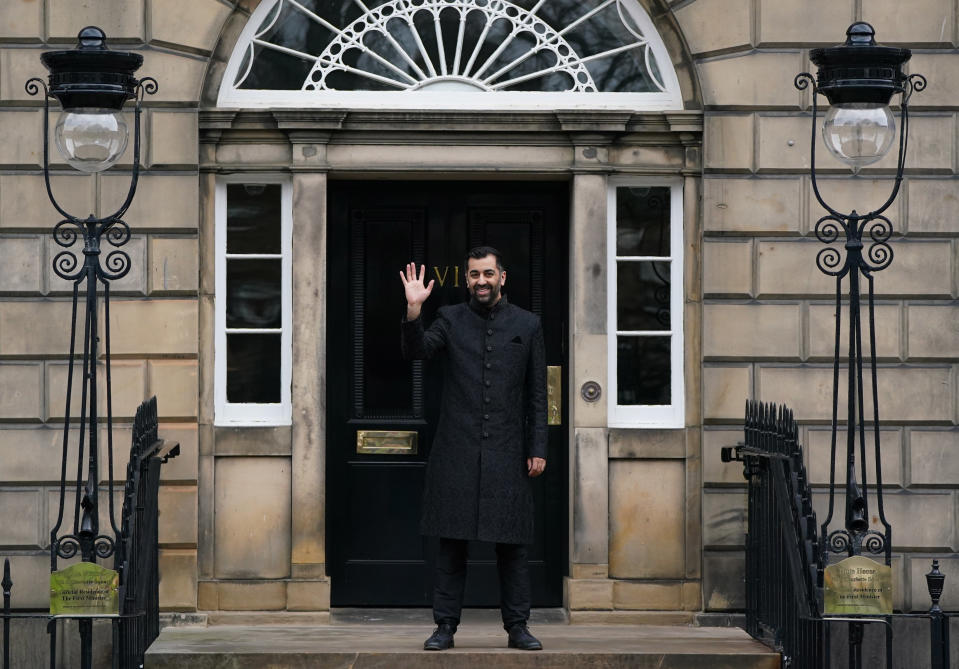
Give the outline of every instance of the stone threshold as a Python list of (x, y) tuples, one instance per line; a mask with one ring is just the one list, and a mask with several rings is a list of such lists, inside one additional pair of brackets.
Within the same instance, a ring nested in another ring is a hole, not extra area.
[[(246, 611), (168, 612), (160, 614), (160, 627), (209, 626), (227, 625), (302, 626), (361, 624), (415, 625), (424, 627), (433, 625), (431, 611), (426, 608), (360, 608), (344, 607), (321, 612)], [(568, 611), (562, 608), (545, 608), (532, 610), (530, 624), (559, 623), (579, 624), (670, 625), (706, 627), (745, 627), (745, 617), (741, 614), (671, 611)], [(494, 624), (499, 622), (499, 610), (494, 608), (476, 609), (464, 609), (463, 624), (479, 623)]]
[(229, 625), (167, 627), (146, 654), (146, 669), (205, 669), (213, 667), (291, 669), (346, 669), (406, 669), (439, 669), (462, 667), (517, 669), (533, 668), (570, 669), (779, 669), (781, 657), (736, 628), (647, 625), (573, 625), (563, 622), (530, 623), (531, 630), (544, 642), (543, 652), (526, 652), (506, 649), (506, 635), (499, 622), (468, 621), (466, 615), (455, 638), (456, 648), (444, 652), (424, 652), (421, 645), (433, 626), (410, 622), (389, 624), (373, 621), (310, 625), (269, 626)]

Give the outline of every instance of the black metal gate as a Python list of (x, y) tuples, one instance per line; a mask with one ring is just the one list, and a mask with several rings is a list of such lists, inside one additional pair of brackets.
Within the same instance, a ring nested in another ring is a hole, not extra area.
[[(159, 633), (158, 568), (158, 495), (161, 465), (179, 454), (179, 445), (158, 439), (157, 398), (153, 397), (139, 405), (135, 417), (120, 522), (120, 535), (115, 547), (113, 568), (119, 573), (119, 616), (101, 616), (112, 622), (112, 666), (116, 669), (133, 669), (142, 666), (145, 651)], [(72, 616), (51, 616), (45, 613), (12, 613), (12, 583), (9, 559), (5, 559), (3, 576), (3, 669), (11, 668), (11, 621), (46, 618), (49, 641), (49, 667), (57, 668), (57, 621), (76, 618)]]
[[(722, 450), (723, 461), (737, 460), (744, 463), (744, 475), (748, 482), (748, 528), (746, 540), (746, 602), (747, 632), (783, 654), (783, 667), (791, 669), (829, 669), (837, 656), (844, 656), (844, 666), (859, 669), (863, 666), (863, 643), (867, 625), (882, 627), (884, 669), (893, 669), (893, 625), (929, 618), (930, 635), (929, 668), (949, 669), (949, 617), (938, 607), (944, 579), (935, 560), (927, 580), (933, 607), (926, 614), (898, 614), (882, 616), (824, 616), (822, 612), (823, 554), (797, 426), (791, 410), (783, 406), (748, 401), (745, 414), (745, 442)], [(846, 649), (833, 653), (832, 640), (845, 631)]]

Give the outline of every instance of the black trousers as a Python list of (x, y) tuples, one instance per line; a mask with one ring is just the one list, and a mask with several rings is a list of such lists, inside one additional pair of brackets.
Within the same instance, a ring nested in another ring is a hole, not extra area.
[[(440, 538), (436, 563), (433, 610), (435, 624), (447, 623), (456, 628), (460, 621), (467, 570), (468, 544), (466, 540)], [(496, 549), (502, 621), (506, 630), (520, 623), (525, 624), (529, 619), (531, 603), (529, 574), (527, 560), (527, 546), (520, 544), (496, 543)]]

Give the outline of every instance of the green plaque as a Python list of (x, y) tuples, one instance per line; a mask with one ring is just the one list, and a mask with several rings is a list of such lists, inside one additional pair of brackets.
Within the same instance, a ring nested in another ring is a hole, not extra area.
[(892, 572), (891, 567), (862, 556), (853, 556), (825, 568), (824, 579), (824, 614), (886, 615), (892, 613)]
[(115, 615), (119, 614), (118, 575), (116, 571), (88, 562), (81, 562), (64, 569), (50, 574), (50, 615)]

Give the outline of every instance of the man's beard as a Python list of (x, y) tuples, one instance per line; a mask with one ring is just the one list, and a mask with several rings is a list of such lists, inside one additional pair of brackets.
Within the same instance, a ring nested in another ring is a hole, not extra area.
[(474, 286), (469, 290), (476, 301), (484, 305), (488, 305), (496, 302), (500, 294), (500, 286), (498, 285), (494, 286), (490, 284), (487, 284), (491, 290), (484, 294), (477, 294), (476, 290), (477, 286)]

